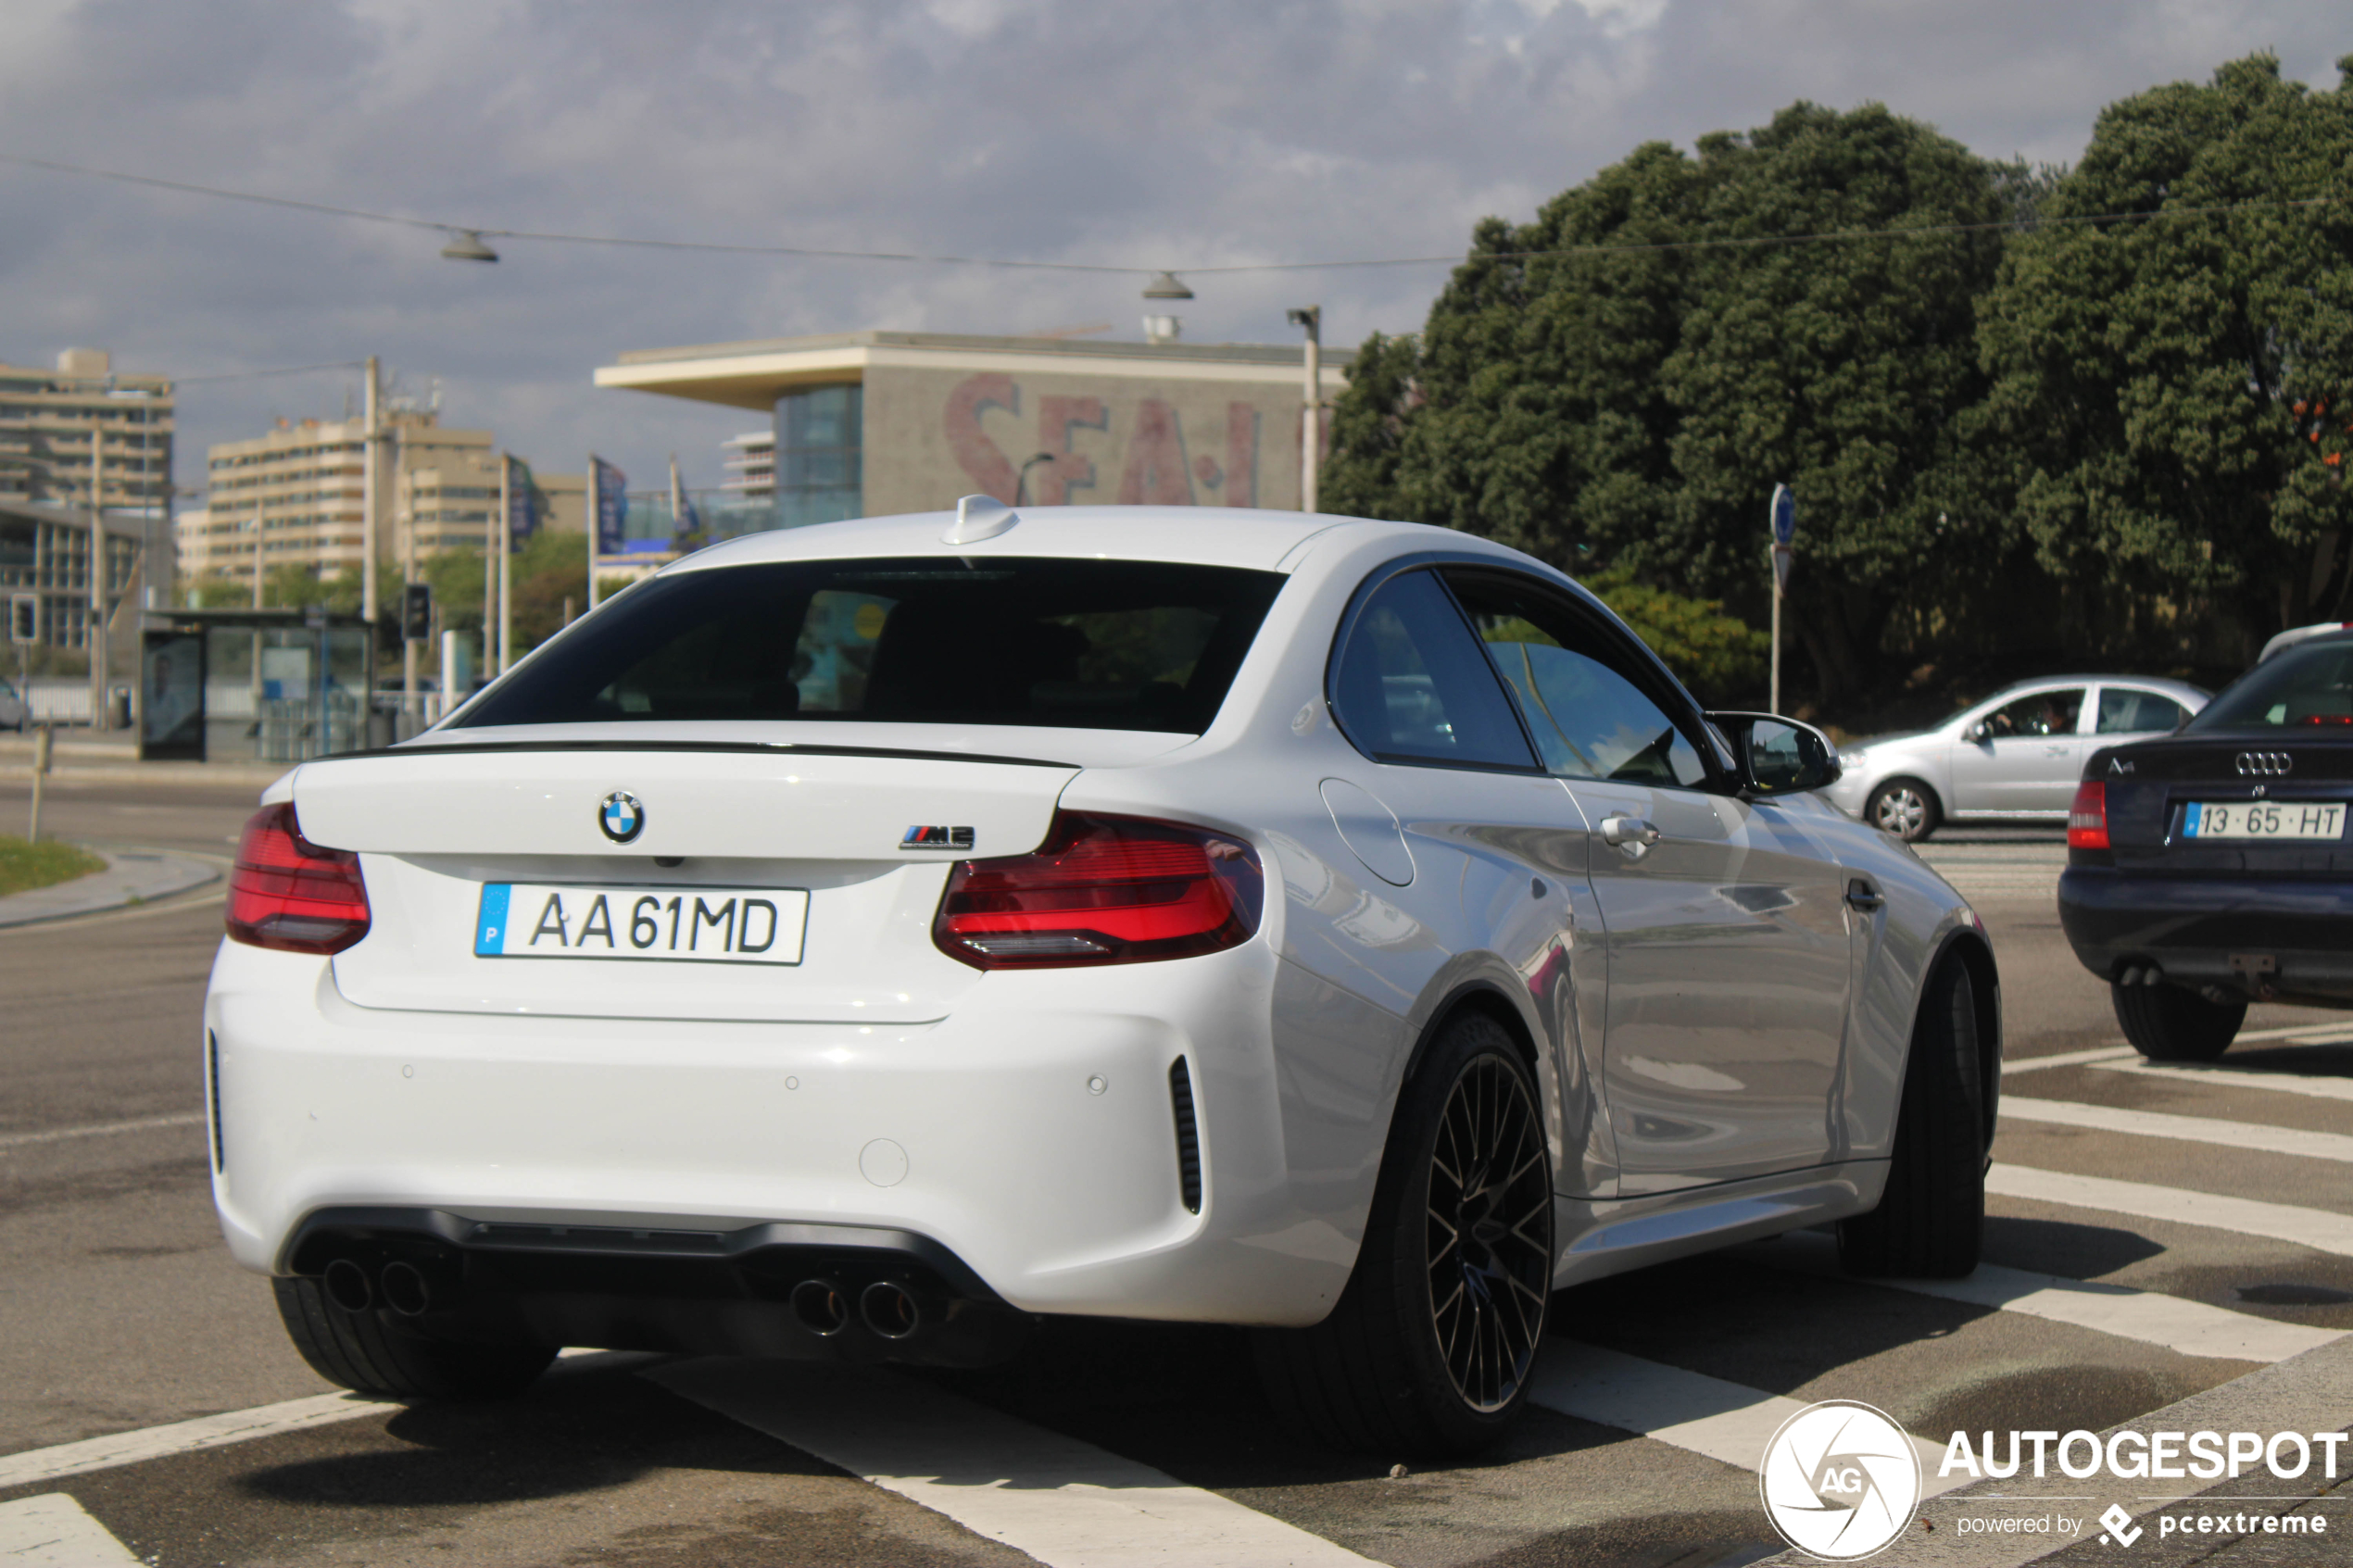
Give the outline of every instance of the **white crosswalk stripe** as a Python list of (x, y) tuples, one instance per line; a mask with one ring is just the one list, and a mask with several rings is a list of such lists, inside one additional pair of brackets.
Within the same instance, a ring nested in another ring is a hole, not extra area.
[(643, 1375), (679, 1395), (806, 1451), (1056, 1568), (1163, 1568), (1180, 1562), (1191, 1568), (1363, 1568), (1373, 1560), (1207, 1490), (1185, 1486), (1157, 1470), (962, 1399), (944, 1389), (886, 1373), (821, 1364), (709, 1359), (649, 1368)]
[(2171, 1223), (2196, 1225), (2284, 1241), (2342, 1256), (2353, 1257), (2353, 1217), (2312, 1209), (2226, 1197), (2183, 1188), (2049, 1171), (1996, 1161), (1986, 1176), (1987, 1194), (2076, 1207)]
[[(1754, 1473), (1762, 1464), (1768, 1441), (1782, 1424), (1806, 1407), (1804, 1402), (1635, 1356), (1574, 1341), (1549, 1340), (1529, 1396), (1533, 1403), (1564, 1414), (1632, 1432)], [(1967, 1475), (1940, 1483), (1936, 1474), (1944, 1448), (1916, 1437), (1912, 1441), (1922, 1461), (1924, 1496), (1967, 1482)]]
[[(1982, 1263), (1970, 1275), (1959, 1280), (1874, 1279), (1868, 1284), (2058, 1322), (2196, 1356), (2274, 1363), (2344, 1336), (2342, 1332), (2278, 1322), (2249, 1313), (2128, 1287)], [(1740, 1249), (1741, 1255), (1769, 1265), (1828, 1276), (1840, 1276), (1833, 1241), (1822, 1233), (1802, 1232)]]
[(2135, 1048), (2129, 1046), (2112, 1046), (2037, 1057), (2003, 1060), (2001, 1071), (2004, 1077), (2033, 1072), (2106, 1062), (2138, 1056)]
[(2003, 1119), (2222, 1146), (2244, 1150), (2281, 1154), (2341, 1162), (2353, 1162), (2353, 1136), (2215, 1118), (2186, 1116), (2076, 1102), (2004, 1096), (1998, 1112)]
[(0, 1503), (0, 1562), (16, 1568), (110, 1568), (115, 1564), (138, 1565), (143, 1562), (98, 1522), (90, 1516), (71, 1496), (57, 1492)]
[(2242, 1089), (2246, 1088), (2353, 1102), (2353, 1078), (2300, 1074), (2275, 1069), (2225, 1066), (2186, 1067), (2139, 1061), (2120, 1060), (2095, 1064), (2102, 1071), (2123, 1073), (2183, 1083)]

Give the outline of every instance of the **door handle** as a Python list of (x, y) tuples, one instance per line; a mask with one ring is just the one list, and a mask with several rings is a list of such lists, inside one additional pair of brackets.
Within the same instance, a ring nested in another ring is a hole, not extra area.
[(1623, 848), (1634, 847), (1644, 849), (1656, 844), (1662, 835), (1658, 828), (1644, 819), (1620, 815), (1613, 815), (1603, 820), (1599, 827), (1604, 842), (1609, 846)]
[(1846, 904), (1857, 910), (1867, 912), (1876, 910), (1884, 906), (1885, 898), (1866, 881), (1858, 878), (1849, 882), (1844, 897)]

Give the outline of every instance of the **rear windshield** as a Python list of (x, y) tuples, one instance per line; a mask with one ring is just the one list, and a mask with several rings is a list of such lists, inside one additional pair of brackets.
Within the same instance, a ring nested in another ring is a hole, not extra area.
[(828, 720), (1071, 727), (1199, 733), (1207, 728), (1284, 577), (1277, 573), (1214, 567), (1072, 559), (917, 558), (777, 563), (684, 571), (645, 581), (464, 710), (456, 727), (636, 721)]
[(2259, 666), (2223, 692), (2184, 725), (2184, 733), (2221, 730), (2271, 729), (2344, 734), (2353, 730), (2353, 641), (2331, 640), (2295, 646)]

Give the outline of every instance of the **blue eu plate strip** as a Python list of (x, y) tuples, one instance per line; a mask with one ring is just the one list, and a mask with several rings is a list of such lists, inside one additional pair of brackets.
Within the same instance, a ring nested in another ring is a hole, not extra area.
[(474, 949), (477, 956), (502, 956), (511, 884), (494, 884), (483, 886)]
[(2198, 803), (2190, 803), (2185, 806), (2184, 827), (2184, 837), (2197, 837), (2201, 822), (2202, 805)]

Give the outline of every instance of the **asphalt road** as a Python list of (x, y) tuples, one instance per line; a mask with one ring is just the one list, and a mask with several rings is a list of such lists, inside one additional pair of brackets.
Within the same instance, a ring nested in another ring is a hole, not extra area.
[[(1754, 1441), (1708, 1424), (1638, 1435), (1709, 1393), (1868, 1400), (1939, 1442), (1954, 1428), (2099, 1429), (2235, 1381), (2329, 1331), (2353, 1331), (2353, 1045), (2243, 1040), (2208, 1078), (2136, 1072), (2130, 1055), (2055, 1067), (2035, 1060), (2117, 1044), (2105, 990), (2075, 967), (2039, 886), (2054, 859), (2048, 839), (1957, 836), (1930, 859), (1953, 861), (1995, 935), (2012, 1059), (1987, 1244), (1993, 1264), (2127, 1288), (2007, 1310), (1836, 1278), (1806, 1238), (1660, 1268), (1562, 1293), (1547, 1399), (1506, 1447), (1472, 1463), (1392, 1474), (1390, 1456), (1319, 1452), (1276, 1429), (1229, 1333), (1116, 1324), (1052, 1324), (1021, 1363), (987, 1374), (917, 1377), (609, 1355), (567, 1360), (521, 1400), (473, 1409), (377, 1408), (304, 1426), (280, 1406), (329, 1393), (286, 1346), (266, 1285), (229, 1264), (208, 1208), (196, 1043), (196, 1013), (220, 922), (218, 896), (0, 935), (0, 1563), (31, 1524), (102, 1531), (86, 1560), (181, 1564), (935, 1564), (1037, 1562), (995, 1537), (1027, 1540), (1048, 1562), (1381, 1562), (1417, 1565), (1598, 1563), (1728, 1568), (1779, 1549), (1758, 1505)], [(225, 854), (251, 793), (57, 788), (47, 822), (66, 837)], [(111, 1435), (160, 1449), (156, 1426), (259, 1408), (252, 1438), (77, 1471), (56, 1449)], [(2327, 1543), (2256, 1537), (2261, 1562), (2342, 1562), (2353, 1517), (2341, 1494), (2319, 1504), (2339, 1534)], [(2263, 1008), (2249, 1032), (2328, 1024), (2330, 1016)], [(2184, 1330), (2171, 1302), (2211, 1309)], [(0, 787), (0, 822), (23, 797)], [(2201, 1210), (2184, 1194), (2237, 1201)]]

